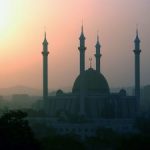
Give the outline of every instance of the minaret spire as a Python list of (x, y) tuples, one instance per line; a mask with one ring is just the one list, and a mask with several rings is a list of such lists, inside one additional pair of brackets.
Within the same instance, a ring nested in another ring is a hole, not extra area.
[(137, 26), (136, 32), (136, 36), (138, 36), (138, 28)]
[(43, 99), (44, 101), (47, 100), (48, 96), (48, 53), (49, 55), (48, 47), (48, 43), (46, 37), (46, 31), (44, 34), (44, 40), (42, 44), (43, 44), (43, 49), (42, 53), (43, 57)]
[(136, 35), (138, 38), (138, 23), (136, 26)]
[(45, 34), (44, 38), (45, 36), (45, 41), (46, 39), (46, 30), (44, 36)]
[(43, 46), (44, 44), (47, 48), (48, 44), (46, 34), (46, 30), (44, 33), (44, 37)]
[(95, 59), (96, 57), (96, 70), (99, 74), (100, 72), (100, 60), (101, 56), (102, 56), (100, 52), (101, 46), (99, 40), (99, 35), (97, 32), (97, 42), (95, 46), (96, 50)]
[(135, 47), (135, 49), (133, 51), (135, 55), (135, 94), (137, 101), (137, 109), (139, 112), (140, 104), (140, 55), (141, 51), (140, 46), (140, 41), (139, 37), (138, 28), (136, 30), (136, 37), (134, 41)]
[(97, 42), (99, 45), (99, 32), (97, 32)]
[(80, 52), (80, 74), (84, 72), (85, 68), (85, 49), (86, 51), (85, 43), (85, 39), (86, 39), (84, 35), (83, 29), (83, 25), (82, 23), (81, 29), (81, 33), (79, 38), (80, 42), (80, 46), (78, 48)]
[(81, 31), (82, 35), (84, 32), (83, 23), (82, 21)]

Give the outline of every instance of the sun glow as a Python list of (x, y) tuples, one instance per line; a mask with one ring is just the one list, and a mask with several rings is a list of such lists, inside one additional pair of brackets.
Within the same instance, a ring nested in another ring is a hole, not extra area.
[(11, 12), (11, 5), (9, 0), (0, 0), (0, 32), (4, 31), (9, 25)]

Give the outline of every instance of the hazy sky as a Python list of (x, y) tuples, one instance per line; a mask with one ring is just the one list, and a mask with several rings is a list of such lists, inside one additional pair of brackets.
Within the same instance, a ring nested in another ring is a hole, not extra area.
[(101, 63), (102, 72), (108, 81), (110, 87), (122, 87), (129, 86), (134, 84), (134, 56), (133, 52), (134, 46), (133, 42), (135, 37), (136, 24), (139, 24), (139, 32), (142, 43), (141, 44), (142, 53), (141, 54), (141, 84), (143, 85), (150, 84), (150, 65), (149, 67), (150, 49), (150, 0), (0, 0), (0, 88), (18, 85), (23, 85), (38, 88), (42, 88), (42, 55), (41, 55), (44, 30), (44, 26), (46, 26), (47, 37), (49, 44), (49, 89), (56, 89), (64, 87), (72, 87), (75, 79), (79, 73), (79, 54), (78, 47), (79, 43), (78, 39), (80, 34), (80, 30), (83, 18), (87, 49), (86, 52), (86, 68), (89, 68), (89, 57), (93, 57), (92, 65), (95, 69), (95, 60), (94, 56), (97, 30), (99, 30), (100, 41), (102, 46), (101, 51), (102, 54)]

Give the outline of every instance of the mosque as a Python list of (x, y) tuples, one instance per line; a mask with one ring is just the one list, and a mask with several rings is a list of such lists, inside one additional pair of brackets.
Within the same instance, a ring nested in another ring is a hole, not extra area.
[(140, 102), (140, 51), (141, 53), (140, 45), (140, 41), (137, 29), (136, 35), (135, 42), (134, 40), (135, 45), (135, 49), (133, 51), (135, 55), (135, 94), (132, 96), (128, 96), (125, 90), (121, 89), (118, 93), (111, 93), (110, 90), (109, 85), (106, 78), (101, 71), (100, 66), (100, 60), (102, 56), (101, 51), (101, 45), (99, 41), (99, 37), (97, 34), (97, 41), (95, 46), (95, 50), (96, 70), (90, 66), (86, 71), (85, 68), (85, 54), (86, 50), (85, 41), (86, 40), (82, 26), (81, 30), (81, 34), (79, 38), (80, 43), (78, 48), (79, 52), (80, 68), (80, 72), (76, 79), (72, 88), (72, 93), (65, 93), (61, 90), (57, 91), (55, 96), (49, 96), (48, 93), (48, 53), (49, 55), (48, 47), (48, 43), (46, 37), (46, 32), (44, 37), (42, 54), (43, 56), (43, 95), (44, 109), (48, 116), (52, 118), (63, 118), (67, 120), (73, 118), (77, 120), (80, 118), (88, 120), (112, 119), (130, 119), (135, 118), (139, 110)]

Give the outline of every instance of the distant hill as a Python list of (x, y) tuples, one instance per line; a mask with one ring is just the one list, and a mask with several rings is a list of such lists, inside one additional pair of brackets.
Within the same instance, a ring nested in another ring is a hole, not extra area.
[[(41, 96), (42, 94), (42, 88), (41, 90), (39, 89), (29, 87), (23, 86), (13, 86), (15, 87), (4, 88), (0, 88), (0, 95), (6, 96), (10, 96), (14, 94), (27, 94), (33, 96)], [(125, 87), (125, 89), (129, 95), (133, 95), (133, 87)], [(67, 93), (72, 91), (72, 87), (61, 87), (63, 88), (59, 88), (65, 92), (67, 92)], [(116, 92), (118, 93), (122, 88), (119, 87), (113, 88), (114, 87), (110, 88), (111, 92)], [(55, 92), (60, 89), (57, 89), (56, 91), (56, 89), (49, 89), (49, 94), (52, 95), (55, 93), (57, 93)]]
[(24, 86), (13, 86), (15, 87), (4, 88), (0, 88), (0, 95), (7, 96), (15, 94), (23, 94), (34, 95), (41, 96), (42, 94), (42, 90), (32, 88)]
[[(18, 85), (20, 86), (16, 86), (5, 88), (0, 88), (0, 95), (5, 96), (10, 96), (14, 94), (27, 94), (33, 96), (41, 96), (42, 94), (42, 88), (41, 90), (39, 89), (29, 87), (25, 86), (22, 86)], [(62, 87), (64, 88), (60, 88), (65, 92), (70, 92), (71, 90), (71, 88), (69, 87)], [(58, 90), (60, 89), (55, 90), (57, 89), (49, 89), (49, 91), (50, 95)]]

